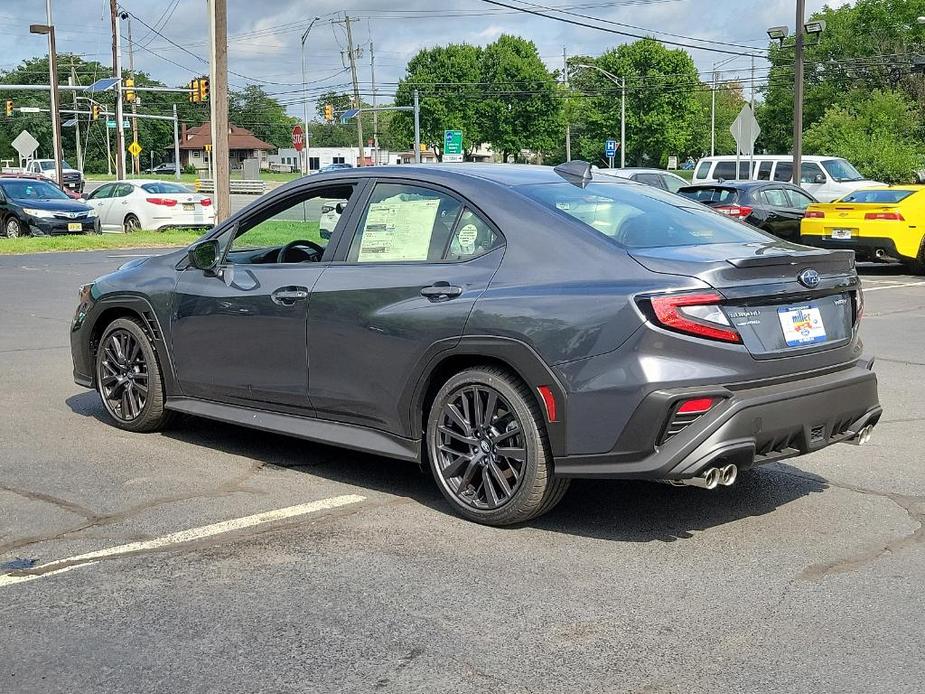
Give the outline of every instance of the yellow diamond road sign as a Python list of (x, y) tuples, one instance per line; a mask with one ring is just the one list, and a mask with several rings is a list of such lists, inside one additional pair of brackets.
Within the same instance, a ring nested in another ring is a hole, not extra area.
[(133, 156), (137, 156), (142, 152), (142, 148), (137, 141), (133, 141), (128, 148), (129, 153)]

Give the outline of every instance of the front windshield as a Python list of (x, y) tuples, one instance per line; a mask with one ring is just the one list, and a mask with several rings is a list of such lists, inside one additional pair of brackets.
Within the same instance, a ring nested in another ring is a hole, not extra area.
[(697, 203), (656, 189), (609, 182), (591, 183), (583, 189), (565, 182), (560, 183), (520, 186), (518, 190), (545, 206), (576, 219), (595, 231), (627, 248), (641, 248), (728, 243), (767, 242), (773, 238), (758, 230), (714, 212)]
[(50, 170), (55, 168), (55, 166), (54, 162), (48, 161), (41, 161), (43, 162), (39, 162), (39, 164), (42, 170)]
[(65, 193), (55, 186), (42, 181), (13, 180), (15, 181), (3, 181), (0, 186), (7, 198), (15, 200), (67, 200), (71, 199)]
[(851, 163), (844, 159), (831, 159), (822, 161), (822, 165), (833, 179), (837, 182), (843, 182), (865, 180), (865, 177), (861, 175)]

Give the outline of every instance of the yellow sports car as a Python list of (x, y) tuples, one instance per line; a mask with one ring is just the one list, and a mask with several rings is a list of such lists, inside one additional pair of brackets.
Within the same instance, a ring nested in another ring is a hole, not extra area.
[(841, 248), (854, 250), (858, 260), (898, 260), (906, 264), (917, 274), (925, 274), (925, 258), (923, 254), (923, 237), (925, 233), (925, 186), (919, 185), (865, 187), (830, 203), (814, 203), (809, 206), (801, 223), (801, 244), (824, 248)]

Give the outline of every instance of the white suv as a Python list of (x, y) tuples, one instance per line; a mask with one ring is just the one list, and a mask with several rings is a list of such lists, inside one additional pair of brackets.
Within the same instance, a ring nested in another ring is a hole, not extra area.
[[(852, 164), (843, 158), (808, 155), (802, 158), (799, 185), (821, 202), (831, 202), (859, 189), (874, 185), (883, 185), (862, 176)], [(761, 180), (785, 182), (793, 182), (793, 164), (791, 155), (755, 155), (753, 169), (749, 172), (749, 157), (739, 157), (739, 176), (736, 175), (736, 156), (715, 156), (701, 158), (694, 171), (692, 183), (709, 183), (736, 180)]]
[(60, 182), (56, 181), (55, 159), (33, 159), (26, 167), (25, 171), (29, 173), (36, 174), (55, 182), (60, 183), (61, 187), (69, 189), (79, 193), (83, 193), (85, 182), (82, 173), (74, 168), (66, 161), (62, 161), (62, 173), (63, 181)]

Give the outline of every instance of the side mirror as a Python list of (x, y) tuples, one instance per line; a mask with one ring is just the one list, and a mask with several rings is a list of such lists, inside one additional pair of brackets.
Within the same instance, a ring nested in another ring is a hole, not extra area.
[(83, 200), (85, 201), (90, 199), (90, 195), (87, 193), (81, 193), (79, 197), (79, 199)]
[(346, 207), (346, 204), (342, 202), (338, 202), (335, 207), (335, 210), (338, 215), (342, 215)]
[(214, 271), (219, 261), (219, 243), (217, 239), (209, 239), (195, 243), (189, 248), (187, 255), (190, 265), (195, 268), (205, 271)]
[(826, 183), (826, 177), (822, 174), (817, 174), (814, 179), (814, 183), (818, 184), (822, 184)]

